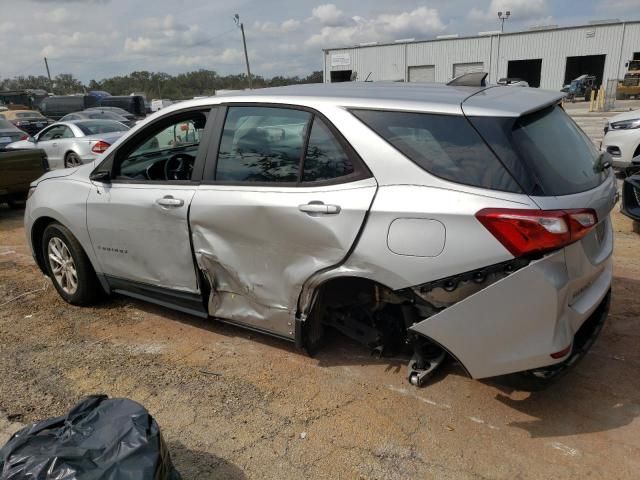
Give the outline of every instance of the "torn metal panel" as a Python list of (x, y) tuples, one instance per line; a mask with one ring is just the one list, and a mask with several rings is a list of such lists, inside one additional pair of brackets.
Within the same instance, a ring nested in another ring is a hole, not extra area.
[[(298, 298), (304, 282), (315, 273), (342, 262), (348, 253), (356, 238), (372, 201), (377, 185), (373, 178), (347, 184), (304, 188), (202, 185), (193, 198), (190, 215), (193, 245), (198, 265), (205, 273), (212, 288), (209, 304), (210, 315), (244, 324), (290, 338), (294, 336), (293, 322)], [(338, 212), (309, 212), (300, 206), (321, 204), (339, 206)]]
[[(411, 330), (437, 342), (458, 358), (474, 378), (483, 378), (536, 368), (557, 363), (549, 354), (561, 350), (571, 343), (576, 330), (589, 316), (593, 309), (587, 311), (577, 310), (569, 306), (573, 280), (568, 274), (564, 251), (559, 251), (538, 260), (434, 315), (412, 326)], [(589, 289), (580, 292), (581, 297), (586, 295), (585, 302), (596, 307), (605, 296), (609, 287), (612, 273), (610, 259), (591, 271), (592, 284)]]

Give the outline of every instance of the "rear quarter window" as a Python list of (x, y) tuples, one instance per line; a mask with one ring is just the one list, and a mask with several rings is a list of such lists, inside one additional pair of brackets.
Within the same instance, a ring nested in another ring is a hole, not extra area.
[(560, 196), (584, 192), (597, 187), (603, 182), (607, 174), (600, 166), (602, 155), (586, 135), (564, 111), (560, 106), (553, 106), (520, 118), (469, 117), (472, 123), (505, 164), (519, 169), (516, 175), (527, 194), (545, 196)]
[(465, 117), (460, 116), (405, 112), (362, 110), (351, 110), (354, 115), (413, 162), (432, 175), (457, 183), (494, 190), (513, 192), (522, 192), (518, 184), (474, 129)]

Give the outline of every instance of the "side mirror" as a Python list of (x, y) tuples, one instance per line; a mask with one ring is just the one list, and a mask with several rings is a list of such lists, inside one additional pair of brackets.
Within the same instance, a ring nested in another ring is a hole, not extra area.
[(96, 182), (108, 184), (111, 183), (111, 175), (109, 171), (95, 171), (90, 174), (90, 180)]

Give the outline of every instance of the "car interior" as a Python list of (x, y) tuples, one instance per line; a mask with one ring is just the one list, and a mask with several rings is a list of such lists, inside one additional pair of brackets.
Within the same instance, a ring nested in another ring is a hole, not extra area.
[(123, 179), (159, 181), (166, 180), (190, 180), (202, 133), (206, 125), (207, 115), (203, 112), (194, 112), (191, 116), (172, 122), (168, 125), (164, 123), (159, 124), (157, 129), (142, 139), (135, 140), (131, 150), (127, 149), (130, 153), (124, 154), (124, 158), (116, 160), (114, 173), (114, 177)]

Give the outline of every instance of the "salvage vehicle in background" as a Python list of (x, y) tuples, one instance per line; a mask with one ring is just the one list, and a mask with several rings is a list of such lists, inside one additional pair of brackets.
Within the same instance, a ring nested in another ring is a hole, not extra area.
[(25, 140), (29, 137), (28, 134), (18, 128), (12, 123), (4, 119), (0, 118), (0, 148), (5, 148), (9, 144), (21, 140)]
[(135, 125), (135, 121), (130, 121), (126, 118), (122, 116), (112, 112), (101, 110), (88, 109), (83, 111), (72, 113), (64, 116), (60, 121), (65, 122), (65, 121), (86, 120), (111, 120), (119, 122), (130, 128)]
[(34, 135), (53, 122), (44, 116), (39, 112), (32, 110), (9, 110), (0, 113), (0, 118), (7, 120), (21, 130), (30, 135)]
[(634, 230), (640, 234), (640, 154), (633, 159), (632, 164), (625, 169), (625, 178), (622, 186), (621, 203), (621, 213), (633, 220), (634, 224)]
[(129, 96), (110, 96), (101, 98), (99, 102), (99, 106), (106, 107), (117, 107), (125, 110), (134, 115), (138, 119), (144, 118), (147, 114), (144, 96), (136, 95)]
[(96, 97), (89, 95), (70, 95), (66, 96), (53, 96), (43, 99), (39, 107), (41, 113), (54, 120), (59, 120), (67, 114), (87, 109), (98, 105), (98, 100)]
[(66, 302), (85, 306), (106, 293), (122, 293), (204, 317), (213, 317), (288, 340), (312, 353), (320, 348), (329, 331), (338, 331), (382, 355), (410, 354), (408, 380), (421, 386), (448, 355), (456, 358), (473, 379), (507, 375), (522, 388), (539, 389), (554, 380), (586, 353), (601, 329), (608, 312), (612, 274), (613, 232), (609, 216), (615, 202), (616, 184), (605, 153), (599, 152), (559, 105), (562, 94), (524, 87), (486, 86), (483, 79), (472, 86), (361, 83), (290, 86), (184, 102), (163, 109), (110, 147), (100, 160), (73, 170), (51, 172), (33, 184), (24, 226), (36, 261)]
[(26, 199), (30, 184), (33, 181), (49, 170), (46, 154), (43, 150), (37, 149), (8, 149), (0, 148), (0, 203), (7, 202), (12, 209), (21, 206)]
[(113, 107), (99, 106), (97, 107), (92, 107), (85, 110), (85, 112), (90, 111), (99, 111), (110, 112), (121, 116), (127, 119), (128, 123), (135, 124), (136, 122), (136, 116), (129, 112), (123, 109), (118, 107)]
[(607, 152), (611, 157), (614, 168), (619, 169), (624, 169), (632, 164), (632, 158), (640, 156), (640, 110), (633, 111), (625, 112), (610, 118), (607, 122), (604, 128), (604, 134), (601, 149)]
[(58, 122), (48, 127), (35, 136), (15, 143), (9, 144), (7, 148), (26, 148), (41, 149), (46, 152), (51, 169), (74, 167), (94, 160), (129, 129), (126, 125), (110, 120), (78, 120), (80, 121)]

